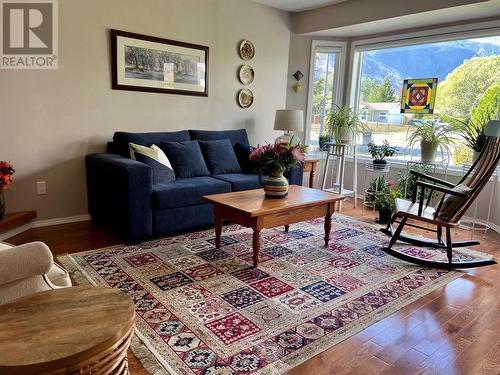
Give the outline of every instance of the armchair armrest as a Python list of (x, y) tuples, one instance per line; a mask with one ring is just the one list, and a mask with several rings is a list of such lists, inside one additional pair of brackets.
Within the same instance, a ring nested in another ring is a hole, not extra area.
[(43, 242), (33, 242), (0, 250), (0, 285), (8, 283), (17, 280), (39, 275), (44, 275), (49, 272), (53, 264), (53, 258), (49, 248)]
[(89, 212), (95, 222), (102, 225), (115, 234), (128, 241), (135, 241), (152, 235), (152, 211), (151, 204), (153, 180), (151, 168), (144, 164), (128, 158), (112, 154), (93, 154), (86, 157), (87, 181), (89, 208)]
[(410, 173), (416, 176), (417, 180), (419, 178), (424, 178), (433, 182), (438, 183), (442, 185), (450, 187), (454, 187), (456, 185), (452, 183), (435, 177), (433, 176), (424, 174), (420, 172), (416, 171), (410, 169)]

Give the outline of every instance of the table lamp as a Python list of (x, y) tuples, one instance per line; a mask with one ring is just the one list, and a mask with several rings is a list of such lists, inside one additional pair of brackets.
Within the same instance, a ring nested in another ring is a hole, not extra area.
[(296, 135), (290, 132), (303, 132), (303, 111), (301, 110), (280, 109), (276, 111), (274, 127), (274, 130), (286, 131), (286, 133), (278, 137), (275, 141), (276, 144), (283, 143), (289, 144), (291, 141), (294, 146), (300, 143), (300, 138)]

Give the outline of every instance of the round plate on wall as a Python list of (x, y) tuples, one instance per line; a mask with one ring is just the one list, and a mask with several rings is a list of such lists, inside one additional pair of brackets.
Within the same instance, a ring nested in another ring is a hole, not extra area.
[(239, 52), (240, 56), (243, 60), (248, 61), (252, 59), (255, 55), (255, 49), (253, 43), (249, 40), (244, 40), (240, 43)]
[(239, 73), (239, 79), (242, 84), (247, 85), (251, 84), (253, 81), (255, 76), (254, 69), (249, 65), (244, 65), (240, 66)]
[(238, 103), (242, 108), (246, 108), (250, 107), (253, 103), (254, 97), (252, 91), (251, 91), (247, 89), (241, 89), (238, 93), (237, 99)]

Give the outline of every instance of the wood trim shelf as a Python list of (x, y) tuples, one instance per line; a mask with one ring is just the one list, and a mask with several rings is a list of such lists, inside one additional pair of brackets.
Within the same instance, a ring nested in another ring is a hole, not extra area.
[(27, 211), (12, 213), (7, 213), (1, 221), (0, 219), (0, 233), (4, 233), (21, 226), (27, 224), (33, 220), (37, 217), (37, 213), (33, 210), (34, 211)]

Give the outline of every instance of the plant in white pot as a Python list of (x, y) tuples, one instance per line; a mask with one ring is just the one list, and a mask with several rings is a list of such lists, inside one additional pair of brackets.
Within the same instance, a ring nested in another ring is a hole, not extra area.
[(408, 143), (411, 148), (420, 144), (421, 156), (421, 161), (424, 163), (433, 163), (435, 160), (437, 150), (440, 148), (450, 154), (450, 147), (454, 142), (452, 135), (452, 127), (445, 123), (441, 123), (436, 120), (426, 120), (420, 124), (416, 125), (415, 129), (408, 136)]
[(326, 123), (330, 130), (330, 134), (335, 142), (338, 144), (352, 144), (358, 134), (360, 134), (367, 126), (360, 120), (360, 113), (349, 107), (342, 107), (335, 105), (331, 113), (327, 114)]

